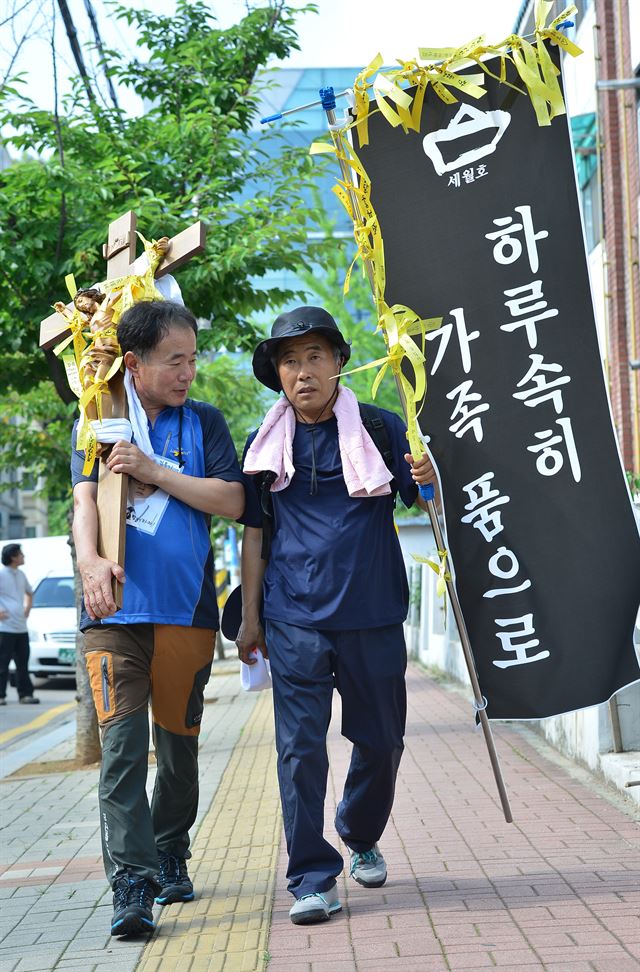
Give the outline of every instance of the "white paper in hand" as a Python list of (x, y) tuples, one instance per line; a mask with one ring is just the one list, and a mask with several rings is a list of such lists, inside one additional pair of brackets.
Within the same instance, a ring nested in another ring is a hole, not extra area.
[(256, 658), (256, 664), (250, 665), (241, 662), (240, 669), (241, 686), (243, 690), (250, 692), (256, 692), (272, 688), (269, 660), (265, 659), (262, 653), (259, 649), (254, 649), (251, 653), (252, 657)]

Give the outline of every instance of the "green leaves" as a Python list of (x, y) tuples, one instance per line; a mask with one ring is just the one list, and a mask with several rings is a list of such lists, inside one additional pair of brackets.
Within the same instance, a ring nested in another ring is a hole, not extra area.
[[(141, 231), (149, 238), (177, 232), (197, 215), (210, 226), (210, 243), (197, 265), (185, 268), (179, 278), (188, 303), (197, 315), (229, 322), (218, 335), (221, 345), (234, 346), (233, 328), (265, 306), (265, 298), (252, 281), (271, 271), (289, 270), (306, 248), (304, 219), (294, 205), (297, 185), (305, 180), (309, 171), (305, 149), (287, 150), (284, 158), (276, 153), (251, 152), (245, 137), (254, 120), (259, 84), (256, 75), (272, 55), (284, 57), (294, 44), (293, 11), (279, 1), (251, 10), (240, 23), (224, 31), (217, 28), (208, 3), (179, 1), (174, 18), (116, 5), (116, 15), (137, 26), (140, 43), (148, 48), (148, 61), (128, 60), (120, 50), (107, 52), (110, 73), (120, 83), (136, 90), (147, 102), (145, 113), (136, 118), (88, 101), (79, 87), (59, 118), (28, 103), (15, 110), (18, 85), (7, 86), (0, 100), (0, 126), (14, 131), (5, 141), (16, 162), (0, 174), (0, 349), (37, 354), (38, 325), (55, 299), (64, 298), (64, 275), (73, 270), (80, 285), (89, 285), (103, 276), (102, 247), (109, 221), (130, 207), (137, 211)], [(269, 184), (269, 200), (250, 194), (246, 186)], [(1, 374), (3, 388), (12, 388), (12, 374)], [(47, 373), (43, 359), (39, 376), (44, 379)], [(270, 138), (261, 135), (261, 148)]]
[[(176, 234), (195, 218), (209, 225), (207, 251), (180, 271), (179, 281), (187, 303), (197, 316), (212, 321), (212, 328), (201, 332), (201, 348), (252, 349), (258, 338), (256, 315), (279, 312), (280, 303), (295, 297), (284, 287), (261, 288), (263, 279), (314, 261), (319, 243), (307, 240), (306, 214), (298, 204), (298, 194), (311, 177), (306, 147), (286, 148), (277, 134), (251, 134), (261, 82), (259, 72), (273, 56), (283, 59), (296, 44), (293, 9), (276, 0), (250, 11), (236, 26), (220, 31), (208, 3), (178, 0), (175, 17), (163, 17), (151, 11), (115, 5), (115, 15), (138, 28), (138, 56), (129, 59), (124, 51), (106, 51), (105, 60), (113, 80), (144, 98), (144, 111), (134, 117), (99, 103), (89, 103), (82, 85), (77, 84), (58, 115), (40, 109), (22, 95), (19, 78), (0, 90), (0, 126), (14, 163), (0, 172), (0, 407), (18, 421), (0, 441), (0, 471), (13, 462), (13, 435), (19, 438), (20, 465), (42, 473), (57, 490), (66, 482), (67, 470), (52, 457), (67, 454), (71, 413), (54, 393), (47, 360), (38, 347), (39, 325), (56, 299), (66, 299), (65, 274), (74, 272), (78, 286), (88, 286), (104, 277), (102, 250), (109, 222), (130, 208), (137, 212), (139, 229), (148, 238)], [(232, 375), (216, 386), (217, 404), (228, 413), (225, 399), (248, 415), (260, 393), (251, 377), (238, 383)], [(48, 425), (46, 449), (33, 422), (41, 415), (59, 415), (59, 440)], [(242, 407), (232, 396), (244, 388)]]
[(40, 382), (22, 394), (14, 392), (2, 398), (2, 417), (0, 421), (0, 469), (11, 473), (11, 477), (4, 477), (0, 483), (0, 490), (19, 486), (23, 478), (31, 481), (41, 479), (44, 484), (44, 491), (50, 496), (66, 496), (70, 502), (69, 467), (70, 439), (75, 406), (64, 405), (49, 382)]

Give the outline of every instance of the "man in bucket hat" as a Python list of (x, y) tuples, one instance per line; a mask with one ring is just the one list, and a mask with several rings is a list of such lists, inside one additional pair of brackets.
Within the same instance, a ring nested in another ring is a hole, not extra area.
[(390, 815), (403, 744), (406, 710), (404, 627), (409, 597), (406, 574), (393, 517), (396, 494), (409, 507), (417, 501), (417, 484), (434, 480), (434, 472), (426, 454), (415, 463), (407, 452), (406, 428), (398, 416), (388, 411), (361, 406), (351, 391), (339, 383), (339, 373), (351, 352), (331, 314), (322, 308), (303, 306), (278, 316), (269, 338), (261, 342), (253, 356), (254, 375), (267, 387), (284, 393), (246, 443), (244, 460), (247, 500), (242, 556), (243, 612), (237, 639), (240, 658), (251, 665), (254, 647), (270, 658), (273, 685), (279, 781), (289, 861), (287, 877), (295, 901), (289, 913), (293, 924), (322, 922), (340, 910), (336, 879), (343, 867), (342, 855), (322, 836), (328, 764), (326, 742), (334, 684), (342, 698), (342, 732), (353, 744), (352, 759), (334, 825), (350, 852), (350, 874), (361, 886), (378, 888), (385, 883), (388, 869), (377, 845)]

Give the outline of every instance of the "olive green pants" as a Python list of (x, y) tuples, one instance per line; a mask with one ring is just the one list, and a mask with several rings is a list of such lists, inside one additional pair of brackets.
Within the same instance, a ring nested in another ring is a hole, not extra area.
[[(149, 624), (121, 625), (112, 623), (85, 631), (85, 659), (102, 734), (103, 753), (99, 787), (99, 806), (104, 866), (110, 884), (123, 871), (157, 884), (158, 851), (189, 858), (189, 830), (195, 820), (198, 803), (198, 739), (204, 704), (204, 689), (210, 675), (215, 639), (214, 630)], [(157, 771), (151, 804), (146, 795), (149, 742), (148, 702), (151, 706)]]

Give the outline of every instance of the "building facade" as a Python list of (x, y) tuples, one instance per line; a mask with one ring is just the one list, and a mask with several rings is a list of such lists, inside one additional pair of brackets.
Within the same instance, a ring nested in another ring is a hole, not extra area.
[[(575, 27), (568, 34), (584, 52), (579, 58), (563, 57), (563, 75), (567, 104), (573, 131), (578, 176), (600, 340), (607, 373), (615, 427), (625, 469), (640, 475), (640, 288), (638, 235), (640, 198), (640, 173), (638, 127), (640, 102), (640, 4), (637, 0), (575, 0), (578, 11)], [(534, 18), (534, 0), (524, 0), (513, 28), (520, 34), (532, 33)]]
[[(277, 68), (272, 71), (269, 87), (261, 96), (255, 123), (250, 134), (251, 141), (255, 147), (274, 155), (279, 154), (281, 141), (265, 139), (271, 127), (277, 128), (279, 135), (289, 144), (307, 150), (314, 141), (326, 135), (328, 131), (326, 114), (320, 105), (297, 112), (291, 116), (262, 125), (260, 119), (285, 112), (318, 101), (320, 88), (331, 86), (337, 94), (351, 87), (362, 66), (324, 68)], [(317, 210), (319, 200), (332, 226), (332, 235), (353, 239), (353, 224), (332, 190), (338, 174), (337, 165), (333, 159), (327, 164), (327, 156), (318, 161), (313, 188), (292, 186), (292, 198), (297, 206), (304, 206), (309, 213)], [(290, 271), (270, 272), (263, 279), (265, 287), (278, 287), (283, 289), (304, 290), (304, 286), (298, 276)], [(337, 97), (337, 118), (342, 119), (343, 111), (347, 106), (346, 98)], [(311, 220), (309, 226), (310, 236), (322, 232)], [(247, 191), (268, 191), (267, 187), (252, 187)], [(313, 302), (315, 296), (308, 291), (306, 299)]]

